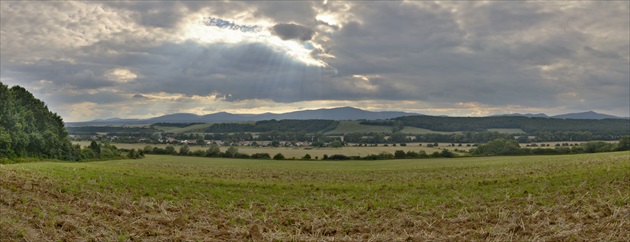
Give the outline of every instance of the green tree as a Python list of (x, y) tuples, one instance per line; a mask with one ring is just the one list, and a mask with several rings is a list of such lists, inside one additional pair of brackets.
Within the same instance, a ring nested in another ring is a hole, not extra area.
[(132, 149), (128, 151), (127, 154), (127, 158), (130, 159), (136, 159), (138, 158), (138, 154), (137, 154), (135, 149)]
[(617, 147), (618, 152), (619, 151), (623, 151), (630, 150), (630, 135), (625, 135), (627, 136), (622, 136)]
[(183, 155), (184, 156), (189, 154), (190, 150), (188, 145), (186, 144), (185, 144), (180, 148), (179, 153), (179, 155)]
[(175, 154), (177, 153), (174, 146), (170, 145), (167, 145), (165, 148), (165, 153), (168, 154)]
[(440, 154), (441, 157), (450, 158), (456, 157), (455, 156), (455, 154), (454, 154), (447, 149), (445, 149), (441, 151)]
[(361, 142), (362, 140), (363, 135), (361, 133), (353, 132), (355, 133), (351, 133), (344, 135), (344, 140), (345, 142), (356, 143)]
[(271, 159), (271, 156), (267, 153), (255, 153), (251, 155), (251, 158), (254, 159), (267, 159), (265, 160)]
[(588, 153), (608, 152), (613, 151), (614, 149), (612, 144), (600, 141), (596, 142), (588, 142), (583, 145), (584, 151)]
[(232, 158), (236, 156), (238, 152), (238, 148), (231, 146), (225, 151), (225, 155), (226, 157), (230, 157)]
[(325, 145), (325, 143), (323, 141), (319, 140), (314, 142), (311, 144), (311, 145), (315, 147), (324, 147)]
[(93, 140), (93, 142), (92, 140), (89, 146), (89, 149), (91, 149), (95, 155), (97, 159), (99, 156), (100, 158), (101, 148), (97, 143), (97, 142)]
[(398, 132), (391, 135), (389, 141), (394, 142), (401, 143), (406, 141), (406, 135), (402, 133)]
[(394, 153), (394, 158), (399, 159), (407, 158), (406, 157), (406, 153), (402, 150), (396, 150)]
[(285, 157), (282, 153), (278, 153), (272, 157), (274, 158), (272, 159), (277, 160), (284, 160), (285, 158)]
[(63, 121), (57, 114), (50, 112), (45, 104), (34, 96), (24, 88), (17, 86), (10, 88), (2, 83), (0, 83), (0, 158), (36, 157), (69, 160), (74, 160), (78, 159), (67, 136)]
[(211, 144), (207, 150), (206, 151), (205, 156), (208, 157), (216, 157), (220, 156), (221, 150), (220, 152), (220, 147), (216, 144)]
[(404, 123), (402, 121), (398, 120), (395, 120), (392, 126), (392, 134), (395, 134), (401, 132), (404, 128)]
[(477, 155), (487, 155), (491, 156), (496, 155), (512, 155), (523, 154), (524, 152), (520, 147), (518, 141), (514, 140), (508, 140), (499, 138), (484, 144), (479, 145), (476, 149), (472, 150), (471, 149), (471, 153)]
[(334, 148), (338, 148), (343, 146), (343, 143), (339, 140), (334, 140), (334, 141), (330, 143), (330, 146)]

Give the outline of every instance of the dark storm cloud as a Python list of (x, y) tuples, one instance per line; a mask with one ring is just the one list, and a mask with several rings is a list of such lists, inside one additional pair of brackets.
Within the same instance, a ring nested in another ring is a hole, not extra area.
[(311, 40), (315, 32), (311, 29), (307, 27), (295, 24), (290, 23), (288, 24), (277, 24), (272, 27), (274, 33), (278, 36), (283, 40), (295, 39), (303, 41)]

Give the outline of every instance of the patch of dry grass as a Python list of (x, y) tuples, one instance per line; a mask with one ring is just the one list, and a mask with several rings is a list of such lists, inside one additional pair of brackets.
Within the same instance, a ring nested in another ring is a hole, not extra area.
[(347, 241), (506, 240), (587, 240), (630, 241), (630, 152), (587, 155), (374, 161), (327, 162), (323, 161), (261, 161), (159, 156), (150, 156), (146, 159), (84, 163), (37, 163), (0, 166), (0, 238), (9, 241), (45, 241), (70, 240), (122, 241), (135, 240), (161, 241), (168, 240), (205, 241), (272, 241), (276, 240), (321, 241)]

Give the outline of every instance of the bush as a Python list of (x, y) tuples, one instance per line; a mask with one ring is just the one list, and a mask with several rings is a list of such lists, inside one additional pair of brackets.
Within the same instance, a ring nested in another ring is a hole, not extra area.
[(194, 156), (202, 157), (205, 156), (206, 152), (202, 150), (196, 150), (194, 151), (189, 153), (189, 155)]
[(394, 158), (398, 159), (402, 159), (406, 158), (406, 153), (402, 150), (396, 150), (394, 154)]
[(250, 158), (255, 159), (271, 159), (271, 156), (267, 153), (255, 153), (250, 156)]
[(225, 151), (224, 156), (225, 157), (232, 158), (236, 156), (238, 152), (238, 148), (231, 146)]
[(343, 145), (343, 143), (342, 142), (338, 140), (334, 140), (334, 141), (330, 143), (330, 147), (337, 148), (342, 147)]
[(328, 160), (350, 160), (351, 158), (347, 156), (339, 154), (335, 154), (333, 155), (329, 157), (328, 156)]
[(451, 158), (455, 157), (455, 154), (451, 152), (447, 149), (444, 149), (444, 151), (443, 149), (441, 153), (440, 151), (440, 156), (443, 157), (447, 158)]
[(189, 155), (187, 154), (191, 151), (190, 150), (187, 144), (184, 145), (180, 148), (179, 155)]
[(497, 155), (515, 155), (524, 153), (520, 146), (516, 140), (508, 140), (500, 138), (491, 141), (485, 144), (480, 145), (475, 149), (470, 151), (472, 154), (479, 155), (486, 155), (490, 156)]
[(586, 153), (590, 153), (607, 152), (614, 151), (614, 147), (612, 144), (604, 142), (598, 141), (600, 142), (589, 142), (584, 144), (584, 150)]
[(221, 153), (220, 148), (219, 146), (215, 144), (211, 144), (209, 148), (206, 150), (205, 155), (207, 157), (216, 157), (220, 156)]
[(272, 157), (274, 158), (272, 159), (277, 160), (284, 160), (285, 158), (285, 157), (282, 153), (278, 153)]

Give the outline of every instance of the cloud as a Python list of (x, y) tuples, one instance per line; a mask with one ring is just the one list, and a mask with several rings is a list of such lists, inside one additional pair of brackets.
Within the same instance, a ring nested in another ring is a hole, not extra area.
[(137, 75), (128, 69), (122, 68), (116, 68), (108, 71), (105, 74), (108, 79), (113, 81), (116, 82), (124, 83), (132, 81), (138, 77)]
[(283, 40), (295, 39), (303, 41), (311, 40), (315, 32), (311, 29), (307, 27), (295, 24), (290, 23), (288, 24), (277, 24), (272, 27), (272, 29), (276, 35), (277, 35)]
[(141, 94), (136, 94), (132, 96), (132, 98), (141, 99), (150, 99), (145, 96)]
[[(626, 2), (382, 2), (185, 2), (3, 2), (0, 6), (0, 80), (5, 83), (21, 85), (33, 90), (57, 112), (72, 119), (85, 118), (80, 109), (92, 108), (89, 113), (96, 118), (130, 115), (138, 116), (187, 111), (195, 112), (252, 110), (256, 111), (343, 106), (356, 106), (368, 109), (402, 109), (425, 113), (471, 115), (487, 112), (539, 112), (556, 113), (592, 110), (629, 117), (630, 75), (630, 23), (629, 14), (630, 4)], [(203, 24), (208, 19), (257, 29), (253, 31)]]

